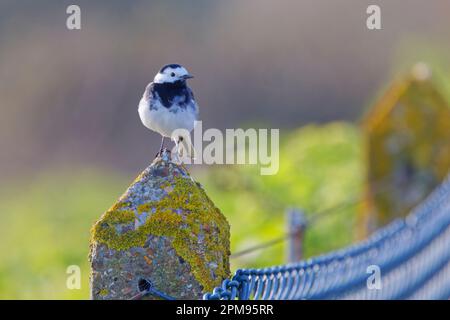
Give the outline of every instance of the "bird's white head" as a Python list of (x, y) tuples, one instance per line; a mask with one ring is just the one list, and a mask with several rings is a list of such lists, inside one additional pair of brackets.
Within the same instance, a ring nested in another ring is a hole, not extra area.
[(178, 64), (170, 64), (163, 67), (162, 67), (155, 77), (153, 82), (162, 84), (163, 83), (173, 83), (177, 81), (184, 81), (193, 77), (184, 67)]

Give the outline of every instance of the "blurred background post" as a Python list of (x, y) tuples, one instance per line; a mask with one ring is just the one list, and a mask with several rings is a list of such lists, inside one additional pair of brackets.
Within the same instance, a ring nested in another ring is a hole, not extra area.
[(306, 221), (306, 216), (301, 210), (297, 209), (289, 209), (286, 214), (287, 218), (287, 234), (289, 235), (287, 249), (287, 262), (291, 263), (300, 261), (303, 257), (303, 247), (304, 235), (307, 226)]

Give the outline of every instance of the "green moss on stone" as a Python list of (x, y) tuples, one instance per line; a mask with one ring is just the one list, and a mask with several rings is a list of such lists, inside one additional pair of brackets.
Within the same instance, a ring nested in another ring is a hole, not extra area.
[[(148, 202), (139, 206), (134, 210), (120, 202), (107, 211), (94, 226), (92, 232), (92, 240), (106, 245), (110, 248), (117, 250), (126, 250), (132, 247), (144, 245), (149, 235), (168, 237), (172, 239), (172, 244), (178, 255), (188, 262), (195, 278), (202, 285), (206, 291), (212, 290), (221, 280), (229, 275), (229, 226), (224, 216), (208, 197), (202, 188), (198, 187), (196, 183), (189, 178), (175, 177), (171, 183), (164, 184), (163, 188), (172, 185), (173, 189), (158, 201)], [(122, 233), (117, 232), (116, 226), (120, 224), (130, 224), (135, 221), (136, 215), (145, 212), (151, 213), (145, 223), (133, 230)], [(214, 272), (215, 278), (211, 275), (209, 263), (216, 263)]]

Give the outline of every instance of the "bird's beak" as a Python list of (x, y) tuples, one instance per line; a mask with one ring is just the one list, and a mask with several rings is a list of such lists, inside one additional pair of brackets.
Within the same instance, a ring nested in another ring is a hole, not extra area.
[(181, 77), (185, 80), (189, 79), (194, 78), (194, 76), (190, 74), (188, 74)]

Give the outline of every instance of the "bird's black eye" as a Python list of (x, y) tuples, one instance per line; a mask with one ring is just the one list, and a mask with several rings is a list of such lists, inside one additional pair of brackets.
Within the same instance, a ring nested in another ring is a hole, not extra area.
[(175, 77), (175, 73), (173, 71), (171, 74), (172, 77)]

